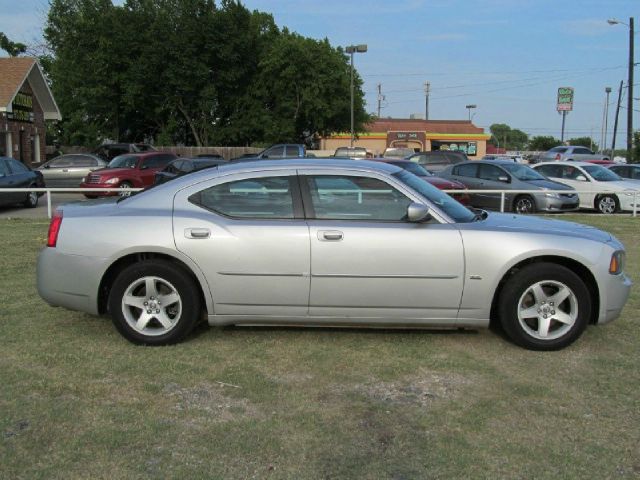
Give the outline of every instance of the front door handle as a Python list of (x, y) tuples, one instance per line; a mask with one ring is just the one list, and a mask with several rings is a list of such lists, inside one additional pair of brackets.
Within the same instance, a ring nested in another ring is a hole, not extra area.
[(184, 233), (186, 238), (197, 239), (204, 239), (209, 238), (211, 233), (208, 228), (185, 228)]
[(322, 241), (339, 241), (343, 240), (344, 236), (343, 232), (335, 230), (322, 230), (318, 232), (318, 239)]

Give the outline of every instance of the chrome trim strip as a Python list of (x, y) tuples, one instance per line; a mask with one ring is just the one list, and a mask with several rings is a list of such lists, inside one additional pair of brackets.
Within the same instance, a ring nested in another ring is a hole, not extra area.
[(408, 279), (441, 279), (445, 280), (458, 278), (458, 275), (433, 275), (389, 274), (372, 275), (354, 274), (312, 274), (311, 278), (389, 278), (391, 279), (395, 278)]
[(243, 272), (228, 271), (224, 272), (216, 272), (220, 275), (233, 276), (246, 276), (269, 277), (307, 277), (310, 275), (307, 273), (274, 273), (252, 272)]

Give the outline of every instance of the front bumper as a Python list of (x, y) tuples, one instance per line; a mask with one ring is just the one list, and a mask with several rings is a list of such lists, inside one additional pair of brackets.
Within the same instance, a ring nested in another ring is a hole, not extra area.
[(601, 304), (598, 321), (598, 324), (605, 324), (619, 317), (623, 308), (625, 305), (629, 296), (632, 283), (631, 279), (623, 273), (619, 275), (607, 275), (606, 283), (602, 286), (603, 290), (601, 293)]
[[(80, 188), (119, 188), (113, 184), (99, 183), (91, 183), (91, 184), (83, 182), (80, 184)], [(106, 196), (116, 196), (120, 193), (116, 191), (114, 192), (87, 192), (84, 194), (91, 197)]]
[(573, 198), (562, 198), (548, 197), (544, 195), (536, 195), (537, 210), (549, 212), (562, 212), (579, 210), (579, 199), (577, 195)]

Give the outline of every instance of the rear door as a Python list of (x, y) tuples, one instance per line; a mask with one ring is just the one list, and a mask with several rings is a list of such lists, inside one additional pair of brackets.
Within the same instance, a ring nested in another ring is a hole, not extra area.
[(173, 221), (176, 247), (196, 262), (204, 273), (211, 289), (216, 314), (261, 316), (261, 321), (269, 321), (268, 317), (273, 316), (273, 323), (282, 323), (286, 316), (306, 316), (308, 311), (310, 254), (309, 229), (304, 219), (295, 169), (226, 175), (198, 184), (180, 191), (175, 196)]
[[(472, 190), (480, 189), (480, 182), (477, 176), (478, 174), (478, 163), (472, 162), (470, 163), (466, 163), (454, 166), (451, 171), (451, 175), (447, 178), (460, 182)], [(469, 193), (470, 200), (470, 204), (475, 207), (483, 207), (484, 196), (477, 193)]]
[[(505, 177), (510, 180), (510, 175), (498, 166), (485, 163), (480, 163), (478, 171), (478, 188), (485, 190), (504, 190), (509, 189), (509, 183), (498, 180)], [(483, 207), (499, 211), (501, 202), (501, 193), (479, 193), (478, 196), (480, 202)], [(511, 204), (511, 195), (505, 195), (505, 207)]]
[(348, 172), (339, 173), (319, 170), (306, 172), (300, 178), (310, 232), (311, 252), (311, 288), (309, 314), (321, 323), (323, 317), (331, 317), (347, 323), (411, 324), (426, 320), (445, 325), (455, 324), (461, 298), (464, 276), (464, 258), (461, 237), (455, 225), (436, 223), (411, 223), (405, 220), (408, 205), (416, 201), (401, 183), (393, 184), (374, 173)]

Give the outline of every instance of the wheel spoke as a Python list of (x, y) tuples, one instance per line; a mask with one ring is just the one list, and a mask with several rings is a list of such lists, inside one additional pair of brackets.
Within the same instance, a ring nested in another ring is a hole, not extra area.
[(555, 311), (557, 312), (553, 315), (553, 319), (570, 326), (574, 324), (575, 322), (575, 318), (564, 312), (560, 311)]
[(167, 315), (165, 310), (161, 310), (160, 314), (153, 315), (162, 325), (167, 330), (171, 328), (173, 324), (171, 320)]
[(538, 307), (537, 305), (532, 307), (526, 308), (521, 308), (520, 313), (520, 317), (523, 318), (537, 318), (539, 314), (538, 311)]
[(147, 313), (143, 310), (138, 319), (135, 325), (135, 328), (139, 331), (140, 331), (144, 330), (151, 319), (153, 317)]
[(163, 307), (166, 307), (171, 305), (180, 301), (180, 297), (176, 292), (172, 292), (172, 293), (166, 295), (162, 295), (158, 297), (158, 299), (161, 303)]
[(549, 299), (550, 302), (554, 302), (556, 306), (558, 306), (571, 295), (572, 292), (566, 287), (564, 287), (564, 286), (560, 288), (558, 292), (551, 297)]
[(146, 296), (149, 297), (157, 297), (158, 293), (156, 288), (155, 279), (151, 278), (146, 278), (145, 280)]
[(538, 323), (538, 334), (542, 337), (547, 337), (549, 331), (551, 320), (550, 318), (539, 318)]
[(539, 283), (532, 286), (531, 289), (533, 293), (536, 303), (539, 304), (544, 301), (547, 301), (547, 296), (544, 292), (540, 283)]
[(125, 305), (142, 309), (146, 308), (144, 305), (145, 298), (143, 297), (136, 296), (132, 295), (125, 295), (123, 301)]

